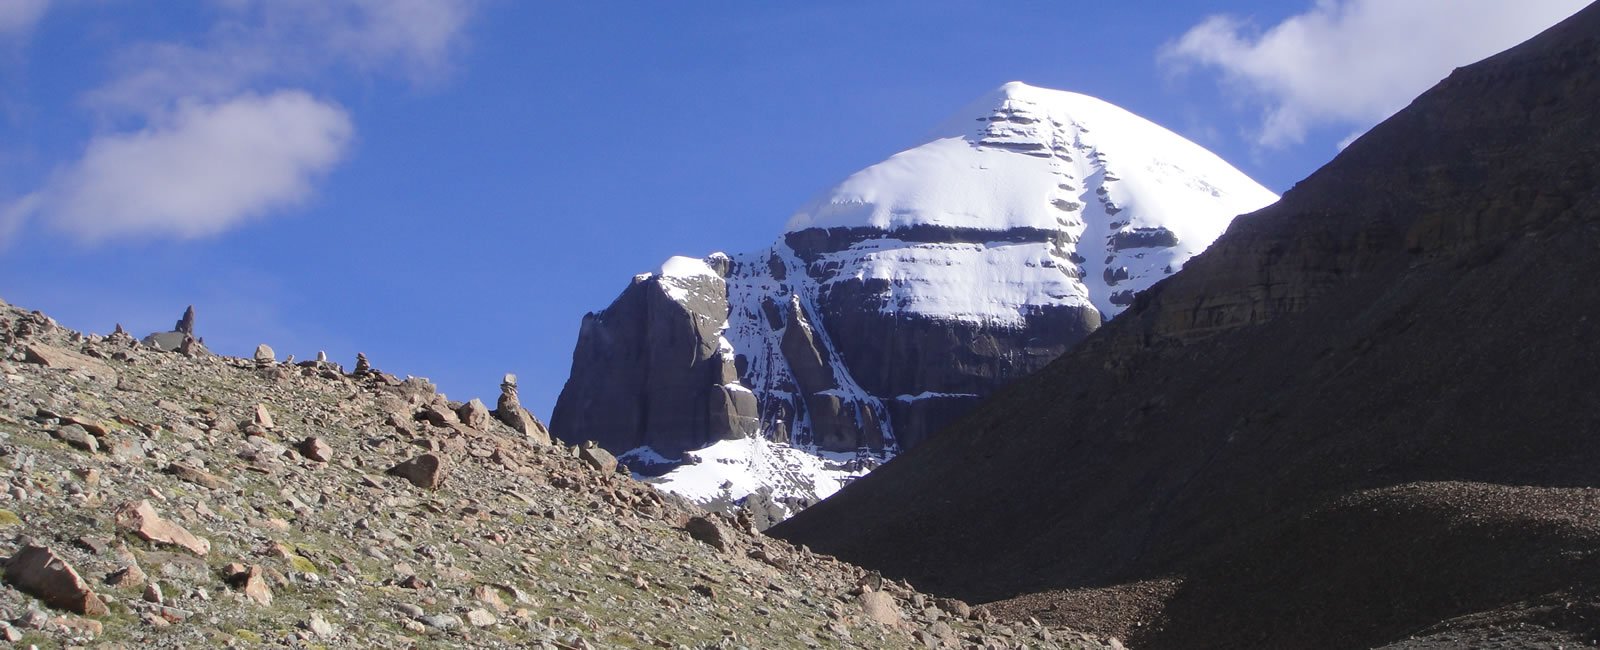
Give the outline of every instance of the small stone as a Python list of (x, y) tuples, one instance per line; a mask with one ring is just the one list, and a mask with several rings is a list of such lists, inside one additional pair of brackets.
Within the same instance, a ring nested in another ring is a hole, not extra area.
[(59, 616), (52, 621), (55, 625), (71, 634), (83, 635), (92, 638), (98, 636), (103, 633), (103, 625), (100, 621), (72, 616)]
[(721, 526), (706, 516), (693, 516), (686, 522), (685, 529), (694, 539), (710, 545), (720, 551), (727, 551), (728, 543)]
[(146, 459), (146, 454), (142, 444), (135, 440), (127, 437), (117, 436), (103, 443), (104, 451), (116, 460), (126, 462), (138, 462)]
[(143, 594), (143, 601), (159, 604), (164, 604), (164, 598), (162, 590), (159, 583), (152, 581), (147, 584)]
[(81, 468), (73, 471), (87, 486), (96, 486), (99, 484), (102, 474), (100, 470), (96, 468)]
[(45, 627), (49, 622), (49, 615), (42, 611), (31, 608), (19, 617), (11, 622), (18, 627), (26, 629), (39, 629)]
[(489, 611), (480, 608), (471, 610), (467, 614), (467, 621), (476, 627), (487, 627), (495, 624), (497, 621), (496, 617)]
[(488, 606), (497, 611), (503, 612), (508, 611), (509, 607), (503, 601), (497, 588), (487, 585), (479, 585), (472, 590), (471, 594), (474, 599)]
[(934, 605), (957, 619), (966, 619), (970, 617), (972, 613), (972, 608), (966, 602), (952, 598), (939, 598), (934, 600)]
[(325, 463), (330, 460), (332, 451), (331, 446), (320, 438), (315, 436), (307, 438), (300, 443), (298, 449), (302, 456), (313, 461)]
[(270, 605), (273, 600), (273, 595), (265, 579), (262, 568), (257, 565), (251, 565), (247, 567), (239, 563), (231, 563), (222, 570), (229, 584), (243, 593), (244, 596), (260, 605)]
[(191, 533), (176, 523), (161, 518), (147, 500), (123, 504), (113, 515), (118, 527), (132, 532), (141, 538), (155, 543), (179, 546), (197, 555), (204, 556), (210, 551), (210, 542)]
[(47, 547), (28, 544), (14, 554), (5, 565), (5, 581), (25, 592), (34, 595), (50, 606), (89, 616), (102, 616), (108, 613), (107, 605), (89, 587), (74, 569)]
[(457, 628), (462, 625), (462, 621), (459, 617), (449, 614), (437, 614), (419, 617), (418, 621), (429, 627), (441, 630), (449, 630)]
[(265, 406), (261, 404), (257, 404), (254, 409), (253, 418), (252, 422), (264, 429), (270, 429), (274, 428), (274, 422), (270, 413)]
[(396, 611), (410, 619), (416, 619), (422, 617), (426, 612), (420, 607), (406, 603), (396, 604)]
[(118, 588), (127, 589), (137, 589), (146, 582), (147, 576), (137, 564), (129, 564), (106, 575), (104, 580), (107, 585)]
[(336, 633), (335, 627), (324, 618), (320, 612), (313, 612), (304, 623), (304, 627), (318, 637), (325, 638), (333, 637)]
[(207, 472), (190, 466), (178, 463), (168, 464), (166, 471), (180, 479), (210, 489), (220, 489), (227, 486), (227, 482)]
[(431, 453), (421, 455), (401, 463), (387, 470), (387, 474), (403, 478), (420, 488), (432, 490), (436, 490), (444, 483), (447, 471), (443, 458), (437, 455)]
[(271, 347), (264, 343), (258, 345), (254, 353), (254, 361), (259, 366), (268, 366), (276, 363), (276, 358), (275, 353)]

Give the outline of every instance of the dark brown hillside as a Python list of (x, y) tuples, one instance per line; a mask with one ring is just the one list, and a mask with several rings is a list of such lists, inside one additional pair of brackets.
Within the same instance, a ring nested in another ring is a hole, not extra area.
[[(1102, 628), (1146, 647), (1361, 647), (1394, 643), (1436, 648), (1466, 643), (1594, 643), (1597, 625), (1594, 592), (1600, 573), (1600, 284), (1600, 6), (1592, 6), (1526, 44), (1456, 72), (1266, 209), (1238, 220), (1226, 235), (1177, 275), (1140, 296), (1135, 307), (1048, 368), (991, 400), (942, 435), (771, 532), (947, 594), (988, 601), (1014, 598), (995, 609), (1047, 618), (1090, 615)], [(1105, 594), (1158, 579), (1179, 585), (1169, 598), (1142, 613)]]

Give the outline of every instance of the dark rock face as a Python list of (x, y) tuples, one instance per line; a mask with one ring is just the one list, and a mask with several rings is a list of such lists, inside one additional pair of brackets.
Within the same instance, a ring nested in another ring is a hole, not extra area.
[[(568, 441), (594, 440), (618, 453), (647, 445), (670, 458), (713, 442), (763, 433), (772, 439), (841, 452), (898, 450), (923, 442), (932, 431), (1012, 379), (1037, 370), (1100, 325), (1100, 312), (1091, 306), (1038, 309), (1016, 324), (935, 318), (888, 308), (895, 286), (836, 276), (839, 269), (819, 261), (823, 252), (836, 253), (880, 241), (862, 229), (793, 232), (787, 239), (807, 246), (803, 255), (781, 243), (773, 250), (731, 258), (713, 255), (704, 266), (713, 272), (687, 276), (652, 275), (639, 278), (606, 310), (585, 316), (569, 380), (552, 415), (552, 433)], [(914, 235), (932, 241), (983, 239), (983, 233), (922, 228)], [(1046, 238), (1048, 232), (1002, 233), (996, 237)]]
[(1225, 235), (1171, 278), (1132, 298), (1129, 310), (1039, 373), (1001, 392), (939, 436), (768, 532), (942, 593), (992, 604), (994, 612), (1052, 620), (1102, 618), (1100, 631), (1149, 648), (1275, 647), (1342, 648), (1495, 638), (1511, 646), (1528, 630), (1563, 643), (1591, 643), (1600, 606), (1600, 566), (1586, 559), (1600, 550), (1600, 354), (1600, 295), (1590, 287), (1600, 263), (1600, 6), (1591, 6), (1532, 41), (1457, 72), (1352, 145), (1273, 206), (1236, 220)]
[(553, 434), (571, 442), (591, 440), (620, 453), (646, 444), (677, 451), (700, 448), (718, 439), (755, 434), (759, 421), (752, 396), (725, 389), (724, 384), (735, 380), (734, 360), (721, 353), (718, 333), (727, 320), (726, 284), (721, 277), (704, 276), (682, 281), (692, 286), (685, 291), (672, 284), (679, 281), (658, 276), (636, 279), (606, 310), (585, 316), (573, 360), (573, 371), (551, 417)]

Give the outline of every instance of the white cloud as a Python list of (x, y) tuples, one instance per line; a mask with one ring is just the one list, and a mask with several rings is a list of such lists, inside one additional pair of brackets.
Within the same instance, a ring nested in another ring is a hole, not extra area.
[(82, 159), (60, 172), (42, 189), (0, 213), (0, 220), (33, 217), (84, 242), (95, 243), (118, 237), (146, 238), (164, 236), (186, 239), (213, 235), (279, 208), (295, 205), (313, 194), (313, 182), (341, 160), (354, 131), (346, 111), (299, 91), (281, 91), (268, 96), (245, 94), (217, 104), (188, 103), (144, 130), (102, 136), (91, 141)]
[(31, 32), (33, 28), (43, 16), (50, 4), (50, 0), (0, 0), (0, 37), (17, 36), (24, 36)]
[[(190, 239), (212, 235), (299, 204), (314, 192), (315, 183), (343, 159), (355, 129), (348, 113), (334, 102), (316, 99), (296, 86), (327, 81), (330, 71), (339, 68), (398, 76), (416, 83), (432, 82), (445, 74), (480, 0), (211, 0), (213, 24), (191, 39), (127, 44), (113, 57), (111, 80), (82, 94), (81, 100), (102, 126), (120, 129), (93, 135), (80, 159), (66, 164), (40, 189), (0, 205), (0, 245), (13, 239), (26, 222), (41, 223), (89, 243), (130, 236)], [(36, 6), (33, 21), (48, 0), (0, 0), (0, 37), (10, 19), (22, 25), (22, 8)]]
[(331, 67), (348, 66), (363, 71), (393, 74), (421, 84), (438, 80), (448, 71), (453, 53), (462, 46), (466, 27), (477, 6), (476, 0), (217, 0), (221, 16), (198, 43), (157, 42), (136, 44), (123, 50), (115, 64), (119, 72), (109, 83), (86, 94), (85, 103), (96, 110), (140, 114), (163, 107), (175, 98), (217, 98), (258, 84), (292, 82), (314, 78)]
[(1590, 0), (1318, 0), (1311, 9), (1262, 31), (1233, 16), (1211, 16), (1162, 50), (1163, 61), (1181, 70), (1196, 66), (1217, 70), (1227, 87), (1241, 92), (1243, 101), (1259, 104), (1264, 113), (1257, 137), (1259, 145), (1278, 147), (1302, 142), (1308, 129), (1319, 126), (1343, 126), (1363, 131), (1397, 111), (1456, 67), (1472, 63), (1521, 42), (1583, 8)]

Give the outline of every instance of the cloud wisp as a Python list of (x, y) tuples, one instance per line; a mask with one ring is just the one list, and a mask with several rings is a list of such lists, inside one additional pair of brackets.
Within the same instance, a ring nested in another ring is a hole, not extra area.
[(46, 12), (51, 0), (6, 0), (0, 3), (0, 38), (15, 37), (22, 37), (28, 35)]
[(1590, 0), (1543, 0), (1520, 3), (1497, 0), (1318, 0), (1311, 9), (1263, 30), (1246, 19), (1225, 15), (1211, 16), (1162, 49), (1161, 62), (1178, 72), (1205, 70), (1214, 72), (1225, 89), (1237, 93), (1241, 102), (1261, 109), (1262, 120), (1254, 135), (1257, 144), (1272, 149), (1302, 143), (1310, 128), (1347, 127), (1356, 131), (1346, 142), (1398, 110), (1457, 66), (1469, 64), (1523, 41), (1581, 9)]
[(40, 189), (0, 205), (0, 245), (15, 240), (27, 223), (37, 222), (86, 244), (157, 238), (195, 239), (211, 236), (302, 204), (315, 194), (316, 183), (347, 157), (356, 130), (351, 115), (334, 99), (317, 97), (300, 87), (339, 67), (428, 83), (445, 75), (477, 0), (217, 0), (212, 27), (193, 40), (127, 44), (114, 56), (112, 79), (81, 94), (81, 104), (102, 123), (132, 126), (91, 136), (78, 159), (62, 164)]
[(86, 243), (98, 243), (119, 237), (171, 237), (186, 239), (210, 236), (310, 197), (314, 181), (329, 171), (343, 156), (354, 129), (344, 109), (293, 89), (265, 96), (244, 94), (216, 104), (187, 103), (166, 119), (137, 132), (106, 135), (92, 141), (83, 156), (28, 200), (28, 208), (48, 214), (53, 226)]

